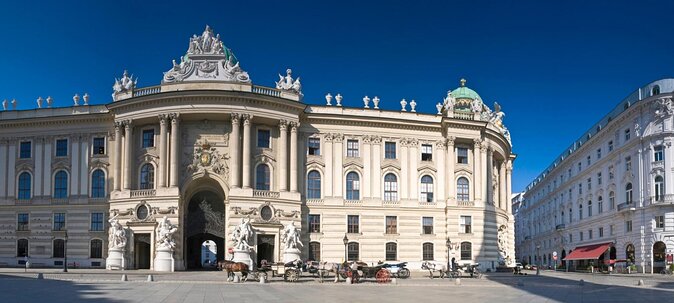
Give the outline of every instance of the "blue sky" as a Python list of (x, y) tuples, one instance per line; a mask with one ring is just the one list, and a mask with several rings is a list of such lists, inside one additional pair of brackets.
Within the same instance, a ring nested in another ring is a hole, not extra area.
[(126, 69), (140, 78), (139, 86), (157, 85), (173, 59), (178, 59), (186, 50), (190, 35), (201, 33), (207, 23), (220, 34), (226, 46), (232, 49), (255, 84), (272, 86), (280, 73), (290, 66), (302, 79), (306, 103), (323, 104), (326, 92), (341, 93), (347, 106), (362, 106), (361, 97), (378, 95), (385, 109), (399, 109), (399, 99), (415, 99), (421, 112), (435, 113), (434, 105), (464, 77), (490, 107), (496, 100), (502, 105), (518, 158), (515, 163), (513, 191), (520, 191), (568, 145), (637, 87), (660, 78), (674, 77), (674, 1), (371, 1), (215, 1), (211, 3), (195, 1), (80, 1), (40, 2), (6, 1), (0, 11), (0, 54), (3, 59), (0, 75), (0, 100), (17, 98), (20, 109), (34, 108), (37, 96), (52, 96), (59, 106), (71, 105), (73, 94), (88, 92), (96, 104), (110, 103), (112, 82)]

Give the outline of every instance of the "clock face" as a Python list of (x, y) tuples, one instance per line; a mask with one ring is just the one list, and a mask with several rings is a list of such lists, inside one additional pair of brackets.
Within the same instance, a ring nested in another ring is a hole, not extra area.
[(208, 153), (202, 153), (201, 157), (201, 161), (202, 165), (207, 165), (210, 161), (210, 154)]

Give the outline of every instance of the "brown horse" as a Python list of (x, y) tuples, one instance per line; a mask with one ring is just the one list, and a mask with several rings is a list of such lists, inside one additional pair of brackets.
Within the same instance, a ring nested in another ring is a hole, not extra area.
[(236, 262), (227, 260), (218, 261), (218, 269), (225, 271), (229, 280), (233, 280), (233, 277), (236, 272), (240, 272), (242, 276), (243, 281), (247, 281), (248, 274), (249, 272), (249, 268), (248, 264), (240, 262)]

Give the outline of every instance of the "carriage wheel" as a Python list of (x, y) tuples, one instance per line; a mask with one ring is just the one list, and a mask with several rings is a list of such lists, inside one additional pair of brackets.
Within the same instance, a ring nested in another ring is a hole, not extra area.
[(391, 282), (391, 276), (390, 272), (386, 269), (380, 269), (376, 274), (375, 276), (378, 283), (387, 283)]
[(299, 279), (299, 272), (296, 270), (292, 269), (288, 269), (285, 273), (284, 280), (288, 282), (297, 282)]
[(398, 274), (400, 278), (405, 279), (410, 277), (410, 273), (409, 269), (405, 268), (401, 268)]

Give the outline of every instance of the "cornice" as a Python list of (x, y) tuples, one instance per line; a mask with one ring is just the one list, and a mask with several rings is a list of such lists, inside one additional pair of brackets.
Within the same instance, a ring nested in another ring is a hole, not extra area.
[(85, 123), (112, 122), (114, 117), (109, 113), (94, 113), (92, 114), (85, 114), (65, 116), (42, 117), (11, 120), (0, 120), (0, 125), (2, 128), (21, 127), (38, 126), (42, 127), (46, 126), (65, 125), (69, 125)]

